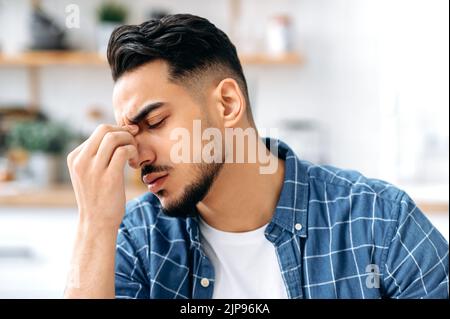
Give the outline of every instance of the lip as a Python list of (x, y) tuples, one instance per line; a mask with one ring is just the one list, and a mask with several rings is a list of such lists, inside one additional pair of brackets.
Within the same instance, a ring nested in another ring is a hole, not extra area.
[(168, 175), (168, 173), (167, 173), (161, 172), (163, 173), (153, 173), (144, 175), (142, 179), (144, 183), (148, 186), (148, 190), (153, 193), (157, 193), (162, 187), (162, 186)]

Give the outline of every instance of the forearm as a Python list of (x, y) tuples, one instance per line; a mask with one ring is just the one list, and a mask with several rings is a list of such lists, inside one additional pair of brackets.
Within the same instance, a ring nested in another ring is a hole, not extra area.
[(114, 273), (117, 232), (124, 215), (126, 202), (124, 180), (124, 168), (127, 162), (135, 163), (139, 161), (134, 136), (139, 130), (138, 126), (119, 127), (104, 124), (99, 126), (89, 138), (70, 153), (67, 158), (68, 167), (79, 211), (79, 221), (71, 268), (65, 293), (65, 298), (115, 298), (115, 278)]
[(68, 283), (64, 294), (65, 298), (115, 298), (114, 279), (115, 249), (117, 237), (117, 229), (110, 227), (104, 228), (95, 227), (79, 222), (76, 238), (71, 267)]

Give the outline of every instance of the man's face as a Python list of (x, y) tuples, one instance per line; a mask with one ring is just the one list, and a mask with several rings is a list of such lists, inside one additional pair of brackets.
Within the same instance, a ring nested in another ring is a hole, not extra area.
[(176, 128), (187, 128), (192, 138), (193, 120), (202, 120), (202, 126), (215, 126), (214, 123), (218, 124), (216, 116), (208, 111), (208, 103), (214, 103), (208, 100), (208, 87), (203, 94), (205, 103), (200, 103), (186, 87), (168, 81), (168, 64), (160, 59), (146, 64), (121, 76), (114, 86), (113, 95), (113, 103), (115, 118), (118, 125), (124, 125), (135, 124), (139, 126), (139, 131), (135, 136), (138, 152), (138, 162), (130, 164), (135, 168), (141, 169), (144, 182), (150, 183), (149, 190), (158, 197), (163, 207), (169, 215), (183, 216), (196, 213), (195, 204), (205, 196), (221, 168), (221, 164), (191, 163), (173, 163), (170, 157), (171, 149), (177, 141), (169, 139), (171, 132)]

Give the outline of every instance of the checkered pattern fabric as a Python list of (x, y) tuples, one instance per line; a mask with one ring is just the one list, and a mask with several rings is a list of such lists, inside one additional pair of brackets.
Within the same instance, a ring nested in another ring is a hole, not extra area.
[[(288, 298), (449, 298), (448, 267), (448, 244), (406, 193), (383, 181), (366, 178), (358, 172), (316, 165), (300, 160), (288, 146), (280, 141), (266, 139), (266, 143), (275, 143), (278, 148), (278, 156), (285, 161), (285, 180), (274, 215), (265, 231), (265, 236), (275, 247)], [(128, 203), (125, 216), (117, 239), (115, 281), (117, 298), (212, 298), (214, 286), (214, 268), (202, 248), (197, 218), (172, 218), (163, 214), (158, 198), (148, 193)]]

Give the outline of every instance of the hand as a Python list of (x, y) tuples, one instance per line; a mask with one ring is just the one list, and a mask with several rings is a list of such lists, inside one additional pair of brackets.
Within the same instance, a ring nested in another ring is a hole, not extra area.
[(80, 224), (95, 229), (118, 229), (122, 220), (125, 210), (126, 196), (125, 198), (124, 170), (125, 164), (129, 161), (130, 165), (136, 165), (138, 160), (137, 148), (134, 136), (139, 128), (135, 125), (121, 127), (103, 124), (99, 126), (89, 138), (68, 155), (67, 162), (80, 214)]

